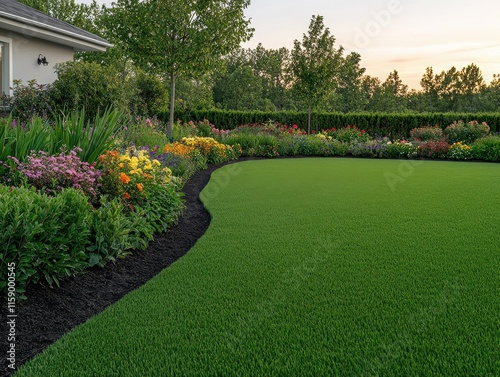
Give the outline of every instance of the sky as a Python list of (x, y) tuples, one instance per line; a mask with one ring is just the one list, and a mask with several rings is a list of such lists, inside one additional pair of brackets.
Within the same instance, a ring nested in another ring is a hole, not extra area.
[[(495, 73), (500, 74), (500, 2), (496, 0), (355, 0), (347, 1), (323, 0), (252, 0), (245, 12), (246, 16), (251, 19), (251, 26), (256, 29), (253, 38), (241, 46), (245, 48), (255, 48), (259, 42), (267, 49), (276, 49), (282, 47), (292, 49), (294, 40), (302, 40), (303, 34), (307, 32), (313, 14), (323, 16), (325, 25), (336, 38), (336, 46), (343, 46), (347, 53), (358, 52), (361, 56), (361, 66), (366, 68), (366, 74), (384, 81), (392, 70), (397, 70), (404, 83), (412, 89), (421, 89), (420, 80), (427, 67), (432, 67), (435, 74), (453, 67), (460, 69), (472, 63), (476, 64), (481, 70), (485, 80), (488, 84)], [(104, 0), (96, 0), (109, 6), (112, 2)], [(91, 0), (80, 0), (88, 4)]]

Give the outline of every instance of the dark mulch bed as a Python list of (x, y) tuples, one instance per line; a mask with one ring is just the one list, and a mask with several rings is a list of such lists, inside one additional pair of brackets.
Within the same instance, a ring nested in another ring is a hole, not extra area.
[[(186, 208), (177, 225), (173, 226), (167, 233), (159, 235), (151, 242), (147, 250), (135, 252), (126, 259), (102, 268), (92, 269), (85, 274), (63, 281), (60, 288), (54, 288), (38, 285), (30, 288), (27, 293), (28, 300), (18, 304), (16, 310), (16, 367), (20, 366), (78, 325), (97, 314), (129, 292), (141, 286), (162, 270), (187, 253), (208, 228), (211, 218), (199, 199), (200, 192), (208, 182), (212, 172), (223, 165), (211, 165), (208, 169), (195, 173), (184, 186)], [(5, 305), (0, 309), (2, 334), (0, 341), (3, 361), (0, 371), (0, 376), (8, 376), (12, 371), (7, 368), (6, 358), (7, 344), (7, 314)]]

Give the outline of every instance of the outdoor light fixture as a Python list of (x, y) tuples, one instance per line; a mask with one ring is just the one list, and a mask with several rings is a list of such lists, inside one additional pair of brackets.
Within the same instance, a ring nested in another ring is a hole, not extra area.
[(38, 64), (39, 65), (44, 64), (42, 65), (47, 66), (49, 63), (44, 55), (43, 57), (40, 53), (37, 60)]

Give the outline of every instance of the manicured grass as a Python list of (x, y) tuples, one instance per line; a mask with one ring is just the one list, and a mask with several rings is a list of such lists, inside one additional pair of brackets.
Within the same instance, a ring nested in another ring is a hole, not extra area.
[(66, 336), (19, 371), (16, 376), (319, 376), (494, 376), (500, 374), (500, 245), (500, 165), (482, 163), (426, 162), (350, 159), (289, 159), (252, 161), (227, 166), (215, 172), (201, 197), (214, 217), (209, 230), (187, 255), (146, 284)]

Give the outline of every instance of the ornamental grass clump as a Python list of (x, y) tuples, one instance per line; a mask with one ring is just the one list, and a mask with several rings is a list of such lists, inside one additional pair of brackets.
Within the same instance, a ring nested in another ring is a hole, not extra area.
[(22, 163), (15, 156), (10, 159), (15, 162), (17, 168), (27, 180), (27, 182), (39, 190), (44, 191), (48, 194), (53, 194), (67, 188), (74, 188), (82, 191), (91, 201), (95, 201), (97, 197), (97, 190), (100, 186), (100, 171), (95, 168), (95, 164), (91, 164), (84, 162), (78, 157), (77, 153), (81, 152), (81, 148), (75, 147), (68, 154), (63, 151), (58, 155), (52, 157), (47, 153), (42, 151), (38, 152), (32, 152), (28, 157), (26, 162)]

